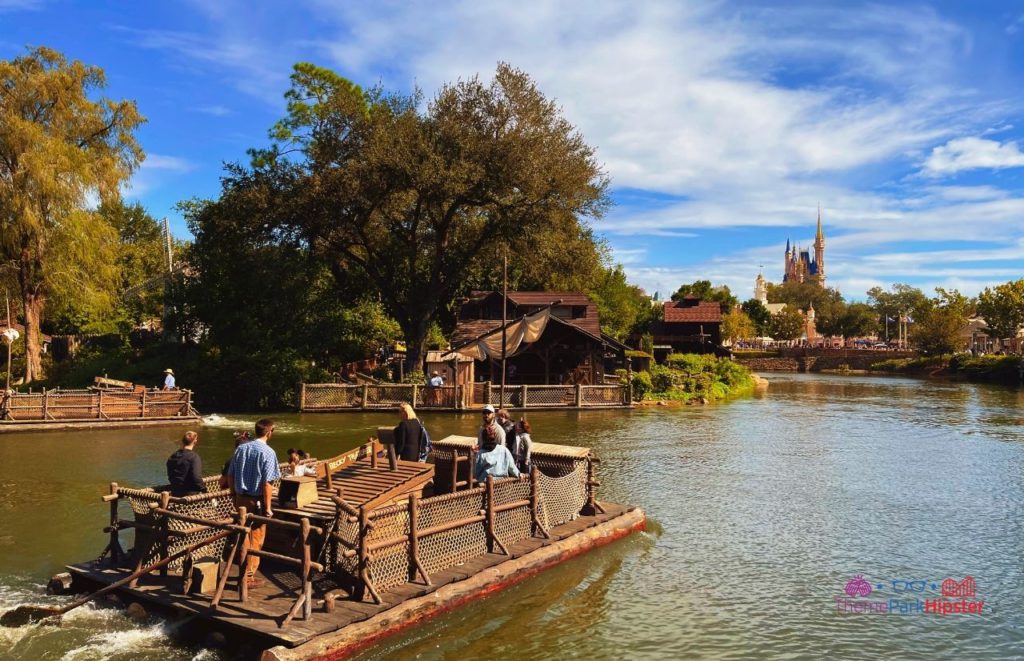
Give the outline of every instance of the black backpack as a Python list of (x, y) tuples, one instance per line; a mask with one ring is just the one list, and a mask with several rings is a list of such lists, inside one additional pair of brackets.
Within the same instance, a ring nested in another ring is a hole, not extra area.
[(425, 462), (432, 451), (432, 441), (428, 432), (422, 422), (419, 422), (420, 426), (419, 451), (419, 462)]

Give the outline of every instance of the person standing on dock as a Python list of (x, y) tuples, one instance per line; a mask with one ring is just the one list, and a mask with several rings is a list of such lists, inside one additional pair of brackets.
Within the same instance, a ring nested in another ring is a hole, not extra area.
[(494, 406), (488, 405), (483, 410), (483, 424), (478, 433), (478, 446), (483, 448), (486, 438), (488, 429), (494, 429), (498, 445), (505, 446), (505, 432), (497, 422), (495, 414)]
[(193, 431), (187, 431), (181, 440), (181, 448), (172, 454), (166, 462), (166, 467), (171, 496), (180, 497), (208, 492), (203, 480), (201, 457), (194, 450), (195, 446), (198, 441), (198, 434)]
[[(269, 419), (260, 419), (255, 426), (255, 440), (237, 446), (231, 461), (229, 476), (230, 487), (235, 495), (235, 507), (246, 507), (248, 511), (267, 517), (272, 517), (272, 482), (281, 477), (277, 456), (269, 444), (275, 424)], [(261, 550), (266, 536), (266, 527), (263, 523), (252, 526), (249, 536), (249, 550)], [(245, 579), (250, 587), (257, 587), (261, 582), (254, 576), (261, 561), (257, 555), (249, 554), (245, 571)]]
[(169, 368), (164, 370), (165, 379), (164, 379), (163, 390), (176, 390), (176, 382), (174, 374), (172, 369)]

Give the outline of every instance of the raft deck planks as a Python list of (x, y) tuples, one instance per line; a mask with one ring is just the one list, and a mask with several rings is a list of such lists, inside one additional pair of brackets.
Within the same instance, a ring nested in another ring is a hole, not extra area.
[[(209, 608), (210, 595), (180, 595), (180, 577), (152, 575), (143, 578), (135, 588), (121, 590), (122, 594), (169, 609), (189, 614), (195, 613), (214, 624), (256, 636), (267, 646), (294, 647), (320, 636), (368, 619), (412, 599), (432, 593), (445, 586), (477, 575), (482, 571), (558, 542), (595, 526), (615, 519), (636, 509), (604, 502), (605, 513), (580, 516), (576, 519), (552, 528), (550, 540), (533, 537), (509, 545), (510, 556), (492, 553), (470, 559), (462, 565), (431, 575), (433, 586), (407, 583), (382, 593), (383, 605), (338, 598), (333, 612), (327, 613), (315, 607), (310, 620), (295, 620), (285, 629), (278, 627), (296, 597), (300, 584), (294, 570), (281, 568), (268, 560), (262, 562), (260, 572), (267, 583), (249, 591), (249, 601), (243, 605), (237, 601), (236, 581), (232, 579), (218, 610), (214, 612)], [(94, 562), (67, 566), (77, 582), (87, 583), (86, 587), (107, 585), (129, 575), (130, 569), (96, 568)], [(317, 591), (333, 589), (336, 584), (329, 576), (318, 576), (315, 582)], [(238, 573), (233, 567), (232, 577)]]

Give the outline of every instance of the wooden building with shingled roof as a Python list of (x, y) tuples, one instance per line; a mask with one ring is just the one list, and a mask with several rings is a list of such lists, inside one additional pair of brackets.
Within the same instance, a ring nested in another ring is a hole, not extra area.
[[(512, 322), (551, 305), (551, 316), (540, 339), (507, 358), (506, 382), (510, 384), (602, 384), (607, 370), (625, 363), (626, 345), (602, 333), (596, 304), (583, 292), (565, 292), (509, 291), (508, 295), (507, 320)], [(452, 348), (456, 349), (501, 328), (503, 299), (501, 291), (473, 291), (460, 308), (451, 341)], [(496, 361), (481, 361), (476, 364), (475, 375), (477, 381), (499, 381), (501, 377), (500, 363)]]
[(703, 301), (696, 297), (688, 297), (678, 301), (665, 301), (663, 321), (655, 323), (652, 332), (657, 357), (660, 349), (662, 353), (723, 353), (721, 346), (721, 325), (722, 317), (720, 303), (712, 301)]

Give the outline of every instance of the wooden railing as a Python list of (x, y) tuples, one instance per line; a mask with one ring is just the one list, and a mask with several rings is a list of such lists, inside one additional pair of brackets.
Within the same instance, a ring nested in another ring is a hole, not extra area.
[(333, 411), (386, 409), (393, 408), (402, 402), (408, 402), (418, 409), (458, 410), (463, 408), (480, 407), (488, 404), (510, 408), (582, 408), (627, 406), (629, 395), (627, 385), (534, 385), (526, 384), (506, 385), (503, 403), (500, 386), (487, 382), (466, 385), (434, 387), (412, 384), (349, 385), (345, 384), (301, 384), (298, 405), (300, 411)]
[(43, 390), (38, 393), (13, 393), (0, 396), (0, 420), (17, 422), (121, 420), (137, 419), (141, 420), (186, 417), (196, 415), (191, 402), (191, 390), (148, 390), (128, 391), (106, 390)]

